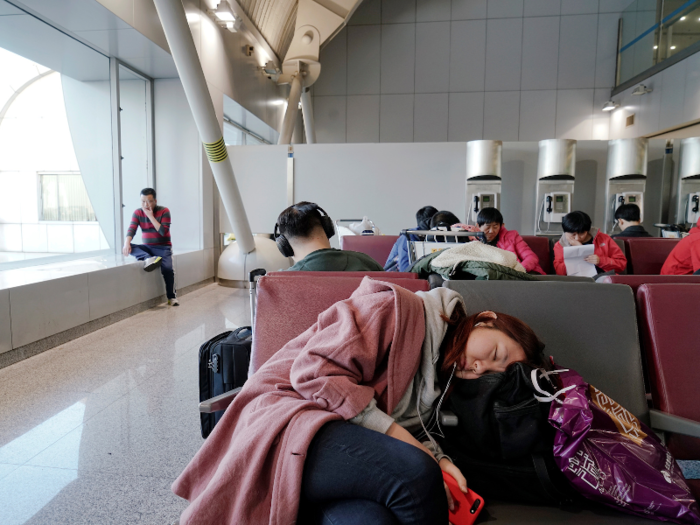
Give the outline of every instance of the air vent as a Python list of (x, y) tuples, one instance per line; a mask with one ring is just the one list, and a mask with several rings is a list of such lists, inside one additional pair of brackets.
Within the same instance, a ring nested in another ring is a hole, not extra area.
[(635, 121), (635, 114), (630, 114), (626, 119), (626, 127), (629, 127), (634, 125)]

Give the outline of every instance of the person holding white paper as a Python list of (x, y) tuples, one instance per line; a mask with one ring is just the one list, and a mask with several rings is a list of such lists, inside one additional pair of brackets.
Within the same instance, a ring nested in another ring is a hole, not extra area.
[[(627, 263), (626, 257), (613, 239), (609, 236), (592, 227), (592, 222), (587, 213), (580, 211), (575, 211), (563, 216), (562, 223), (563, 235), (554, 247), (554, 265), (557, 275), (573, 275), (567, 271), (567, 262), (565, 262), (565, 248), (570, 247), (593, 245), (593, 253), (582, 256), (581, 261), (593, 265), (597, 273), (613, 271), (617, 273), (625, 270)], [(585, 272), (576, 275), (590, 275), (590, 268)], [(568, 260), (574, 256), (574, 252), (569, 252)], [(576, 268), (581, 269), (581, 264), (575, 264)]]

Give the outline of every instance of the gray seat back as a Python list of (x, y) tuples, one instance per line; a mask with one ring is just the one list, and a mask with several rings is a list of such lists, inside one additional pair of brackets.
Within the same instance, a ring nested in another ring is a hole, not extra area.
[(574, 276), (552, 275), (530, 275), (538, 281), (549, 281), (570, 282), (595, 283), (595, 281), (592, 277)]
[(644, 421), (648, 423), (648, 410), (644, 386), (634, 298), (630, 288), (624, 285), (602, 284), (592, 286), (586, 283), (566, 282), (469, 281), (446, 281), (443, 286), (459, 292), (464, 298), (468, 315), (485, 310), (499, 311), (517, 317), (529, 325), (546, 345), (545, 354), (553, 356), (558, 365), (574, 369), (586, 380)]

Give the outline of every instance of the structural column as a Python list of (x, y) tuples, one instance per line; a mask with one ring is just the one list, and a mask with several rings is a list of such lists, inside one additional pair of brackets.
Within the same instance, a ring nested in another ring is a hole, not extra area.
[(315, 127), (312, 103), (310, 92), (306, 87), (301, 94), (301, 100), (303, 117), (306, 136), (306, 141), (308, 144), (312, 144), (316, 143)]
[(227, 151), (201, 65), (187, 21), (184, 8), (181, 0), (154, 0), (172, 55), (198, 130), (212, 168), (213, 174), (241, 253), (251, 253), (255, 248), (255, 243), (236, 181), (232, 166), (228, 158)]
[(290, 144), (291, 142), (293, 132), (298, 113), (298, 108), (301, 96), (302, 88), (301, 76), (298, 72), (291, 80), (291, 87), (289, 95), (287, 108), (285, 114), (279, 139), (277, 144)]

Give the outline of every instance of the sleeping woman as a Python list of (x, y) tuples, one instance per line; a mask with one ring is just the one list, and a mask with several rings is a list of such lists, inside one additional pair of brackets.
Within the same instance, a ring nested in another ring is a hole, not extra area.
[(441, 470), (455, 477), (462, 491), (467, 492), (467, 481), (430, 434), (441, 403), (453, 382), (503, 371), (514, 362), (526, 362), (534, 367), (551, 368), (541, 351), (542, 345), (532, 330), (520, 320), (501, 313), (486, 311), (467, 317), (461, 295), (444, 287), (415, 294), (398, 286), (365, 278), (349, 300), (338, 302), (319, 316), (316, 324), (282, 348), (250, 378), (195, 457), (172, 486), (175, 493), (191, 502), (180, 518), (181, 525), (248, 524), (379, 524), (446, 525), (453, 499), (443, 483)]

